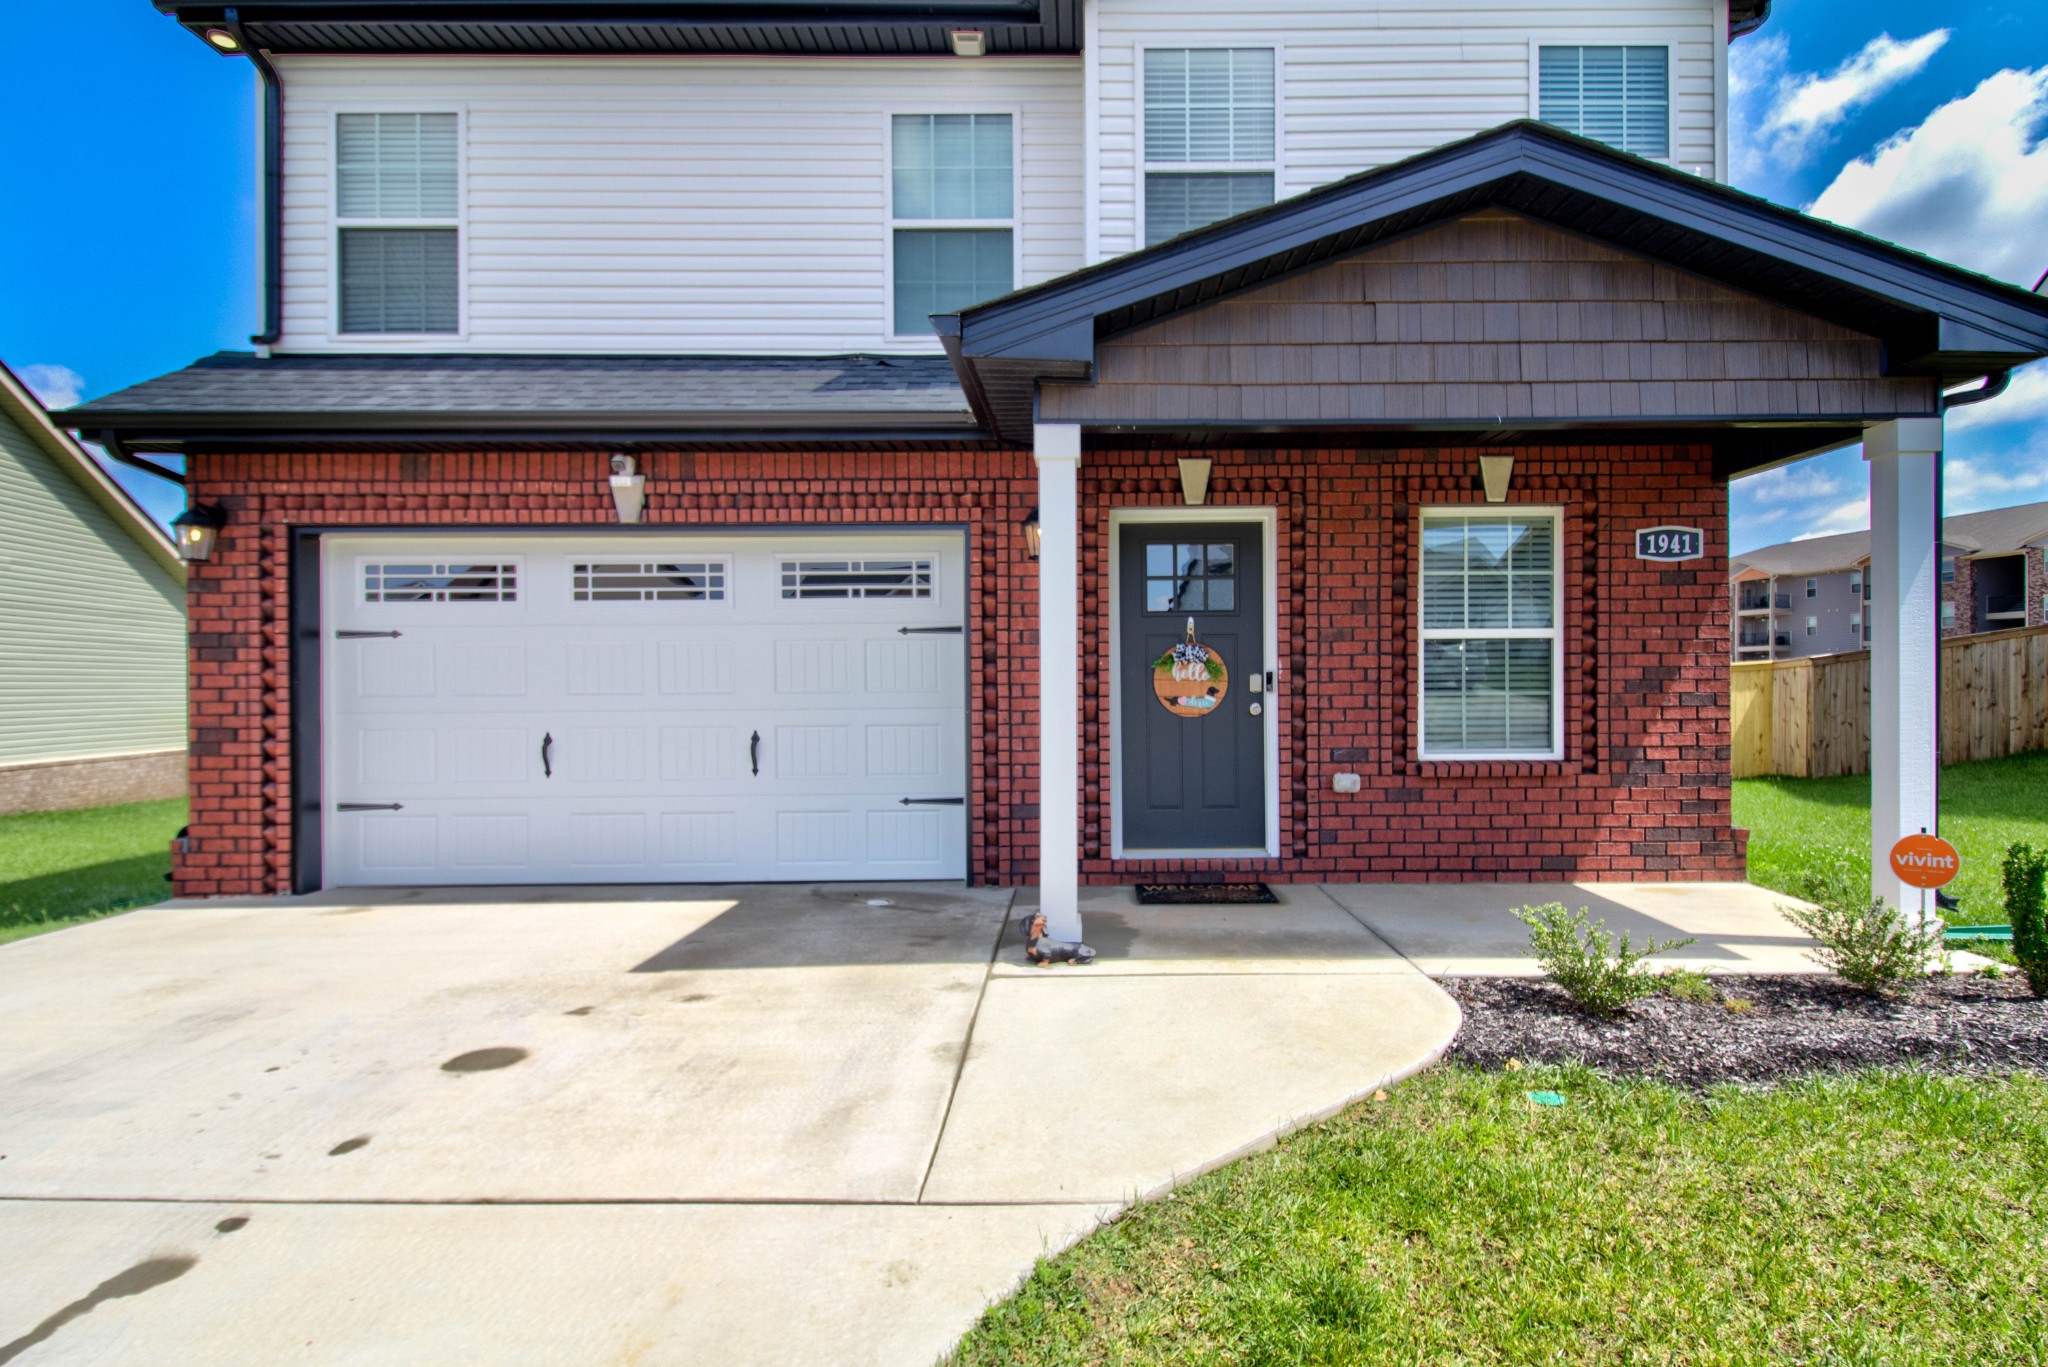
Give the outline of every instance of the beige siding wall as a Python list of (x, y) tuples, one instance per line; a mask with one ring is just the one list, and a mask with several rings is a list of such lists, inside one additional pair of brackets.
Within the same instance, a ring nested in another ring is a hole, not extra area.
[(185, 745), (184, 589), (50, 455), (0, 412), (0, 762), (153, 751)]

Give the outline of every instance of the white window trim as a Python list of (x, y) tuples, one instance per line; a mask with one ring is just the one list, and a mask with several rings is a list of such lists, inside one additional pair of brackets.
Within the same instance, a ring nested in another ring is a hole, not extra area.
[(1817, 598), (1819, 594), (1819, 585), (1817, 577), (1806, 577), (1804, 581), (1804, 596), (1809, 599)]
[[(433, 349), (468, 340), (470, 319), (468, 301), (470, 230), (469, 226), (467, 106), (433, 102), (394, 105), (389, 102), (329, 102), (315, 107), (326, 126), (326, 229), (329, 289), (327, 339), (330, 343), (421, 350)], [(452, 219), (343, 218), (339, 210), (338, 159), (339, 155), (338, 118), (343, 113), (452, 114), (456, 117), (456, 216)], [(342, 330), (341, 232), (348, 228), (453, 228), (457, 233), (456, 281), (457, 327), (454, 332), (346, 332)]]
[[(920, 101), (886, 108), (881, 113), (883, 234), (881, 251), (883, 289), (881, 334), (889, 348), (933, 352), (944, 350), (935, 332), (904, 334), (896, 331), (894, 288), (895, 237), (899, 229), (1009, 230), (1012, 235), (1012, 290), (1024, 288), (1025, 233), (1023, 207), (1024, 179), (1024, 112), (1021, 105), (954, 101)], [(894, 211), (893, 124), (896, 117), (920, 115), (1007, 115), (1012, 121), (1012, 209), (1010, 219), (898, 219)]]
[(721, 614), (733, 611), (736, 589), (734, 558), (728, 553), (636, 547), (628, 544), (616, 551), (590, 551), (588, 563), (707, 563), (722, 571), (725, 579), (721, 597), (715, 599), (621, 600), (574, 600), (575, 559), (568, 559), (567, 602), (577, 614), (598, 621), (613, 616), (638, 619), (656, 612), (699, 614)]
[[(911, 610), (927, 610), (950, 606), (943, 556), (937, 549), (901, 550), (885, 542), (855, 549), (817, 548), (769, 550), (773, 581), (764, 587), (775, 609), (783, 611), (815, 611), (821, 603), (837, 611), (883, 615)], [(890, 598), (874, 597), (820, 598), (787, 597), (783, 595), (779, 578), (788, 562), (806, 560), (931, 561), (931, 594), (924, 598)]]
[[(1111, 730), (1109, 752), (1112, 805), (1111, 857), (1117, 861), (1184, 860), (1191, 858), (1279, 858), (1280, 780), (1278, 725), (1281, 709), (1276, 702), (1291, 682), (1278, 649), (1277, 510), (1269, 505), (1207, 505), (1198, 507), (1119, 508), (1110, 510), (1109, 597), (1109, 662)], [(1275, 681), (1263, 710), (1263, 755), (1266, 789), (1266, 831), (1264, 848), (1207, 850), (1127, 848), (1124, 842), (1122, 771), (1122, 721), (1125, 706), (1149, 706), (1150, 692), (1135, 700), (1127, 698), (1122, 688), (1121, 645), (1121, 534), (1127, 525), (1163, 522), (1234, 522), (1259, 524), (1262, 530), (1262, 564), (1264, 576), (1264, 638), (1261, 644)]]
[[(1540, 123), (1540, 52), (1543, 47), (1663, 47), (1666, 53), (1667, 155), (1643, 159), (1685, 169), (1678, 157), (1680, 96), (1676, 68), (1681, 44), (1701, 42), (1702, 34), (1697, 30), (1670, 29), (1644, 29), (1619, 38), (1614, 32), (1562, 29), (1530, 37), (1528, 52), (1527, 89), (1528, 118)], [(1698, 173), (1717, 169), (1693, 163), (1690, 169)], [(1705, 35), (1711, 44), (1711, 29)]]
[[(1434, 763), (1528, 762), (1561, 761), (1564, 757), (1564, 715), (1563, 660), (1566, 640), (1563, 549), (1564, 510), (1561, 505), (1486, 504), (1430, 505), (1419, 510), (1414, 564), (1416, 644), (1415, 679), (1417, 710), (1415, 745), (1419, 761)], [(1421, 532), (1431, 517), (1548, 516), (1553, 523), (1552, 597), (1552, 626), (1545, 629), (1518, 628), (1468, 629), (1427, 628)], [(1431, 640), (1539, 639), (1552, 641), (1552, 747), (1547, 751), (1476, 751), (1432, 752), (1427, 745), (1427, 693), (1424, 676), (1423, 646)]]
[[(1189, 174), (1270, 172), (1273, 177), (1273, 203), (1288, 197), (1285, 167), (1286, 145), (1285, 95), (1286, 54), (1284, 44), (1185, 40), (1150, 42), (1134, 44), (1134, 64), (1132, 73), (1133, 159), (1137, 169), (1133, 193), (1132, 215), (1135, 228), (1132, 250), (1144, 250), (1147, 242), (1146, 206), (1148, 177), (1152, 172)], [(1153, 162), (1147, 157), (1145, 142), (1145, 91), (1147, 55), (1153, 51), (1187, 51), (1191, 50), (1266, 50), (1272, 52), (1274, 65), (1273, 154), (1271, 161), (1245, 162)]]

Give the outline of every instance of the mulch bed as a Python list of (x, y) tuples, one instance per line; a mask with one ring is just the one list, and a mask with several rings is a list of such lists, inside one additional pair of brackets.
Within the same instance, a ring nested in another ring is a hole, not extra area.
[[(1562, 991), (1542, 979), (1462, 978), (1440, 980), (1462, 1007), (1466, 1019), (1446, 1058), (1494, 1071), (1517, 1059), (1522, 1063), (1583, 1063), (1615, 1077), (1638, 1077), (1696, 1089), (1719, 1083), (1766, 1084), (1794, 1076), (1877, 1067), (1975, 1075), (2048, 1070), (2048, 1001), (2034, 999), (2019, 975), (1930, 979), (1897, 999), (1878, 999), (1824, 975), (1712, 979), (1718, 1000), (1688, 1003), (1661, 994), (1638, 1000), (1624, 1016), (1610, 1021), (1581, 1014)], [(1747, 1010), (1730, 1009), (1729, 998), (1749, 1001)]]

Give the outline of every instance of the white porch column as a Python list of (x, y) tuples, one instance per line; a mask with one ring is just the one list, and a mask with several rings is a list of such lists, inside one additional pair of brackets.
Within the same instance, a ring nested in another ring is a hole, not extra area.
[(1078, 702), (1080, 637), (1078, 471), (1081, 459), (1081, 429), (1077, 424), (1038, 424), (1033, 428), (1041, 547), (1038, 565), (1039, 803), (1040, 902), (1051, 938), (1076, 941), (1082, 939), (1078, 894), (1080, 728)]
[(1936, 831), (1938, 767), (1939, 536), (1936, 509), (1943, 422), (1939, 417), (1896, 420), (1867, 429), (1863, 447), (1870, 474), (1871, 560), (1870, 571), (1871, 681), (1872, 893), (1911, 915), (1918, 912), (1920, 892), (1902, 884), (1890, 871), (1889, 850), (1903, 835)]

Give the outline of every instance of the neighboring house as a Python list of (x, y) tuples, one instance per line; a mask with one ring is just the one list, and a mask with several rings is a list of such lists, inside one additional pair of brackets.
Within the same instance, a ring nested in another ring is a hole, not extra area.
[[(1726, 45), (1764, 17), (1764, 0), (1599, 0), (1571, 9), (1079, 0), (586, 5), (158, 0), (201, 41), (253, 59), (264, 82), (264, 325), (255, 354), (221, 354), (64, 415), (117, 450), (184, 454), (196, 519), (223, 524), (194, 576), (195, 810), (177, 886), (199, 896), (359, 884), (941, 879), (1038, 884), (1055, 933), (1077, 931), (1079, 881), (1738, 877), (1745, 865), (1728, 806), (1726, 480), (1863, 436), (1894, 535), (1872, 572), (1918, 575), (1913, 508), (1931, 505), (1942, 393), (2048, 354), (2048, 301), (1727, 189)], [(1931, 825), (1932, 761), (1879, 735), (1880, 827)], [(1932, 706), (1932, 664), (1911, 650), (1872, 669), (1907, 709)]]
[(0, 364), (0, 814), (88, 806), (175, 796), (185, 791), (186, 739), (185, 569), (167, 535), (73, 439), (52, 424), (40, 404), (12, 372)]
[[(1775, 544), (1730, 558), (1733, 659), (1739, 661), (1790, 659), (1864, 649), (1870, 642), (1870, 533), (1856, 532)], [(1939, 565), (1939, 626), (1944, 638), (2048, 623), (2048, 575), (2042, 542), (2048, 535), (2048, 501), (1945, 518)]]

